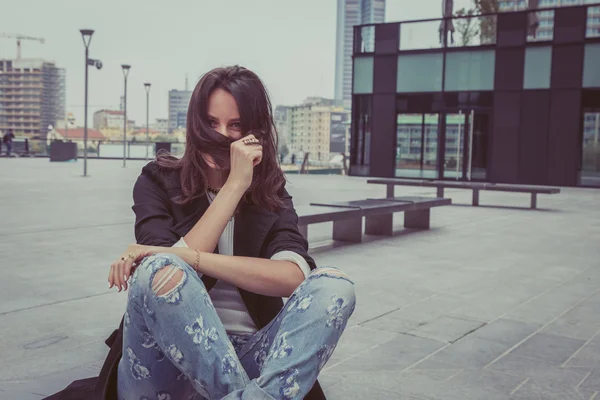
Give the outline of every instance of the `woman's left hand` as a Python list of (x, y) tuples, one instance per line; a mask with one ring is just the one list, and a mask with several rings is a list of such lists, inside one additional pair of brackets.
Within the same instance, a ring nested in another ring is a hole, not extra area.
[(112, 263), (108, 277), (109, 287), (118, 286), (119, 288), (119, 292), (128, 288), (127, 282), (131, 274), (135, 269), (139, 261), (148, 256), (156, 253), (156, 247), (136, 244), (131, 244), (121, 256), (119, 259)]

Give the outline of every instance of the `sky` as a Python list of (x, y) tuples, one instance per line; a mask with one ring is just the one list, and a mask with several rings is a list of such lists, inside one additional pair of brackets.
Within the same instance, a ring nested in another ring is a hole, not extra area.
[[(144, 82), (152, 83), (150, 95), (150, 122), (168, 116), (168, 90), (184, 88), (187, 73), (191, 90), (203, 73), (217, 66), (239, 64), (251, 69), (261, 77), (270, 93), (273, 104), (297, 105), (310, 96), (333, 97), (334, 86), (336, 18), (336, 0), (172, 0), (168, 2), (156, 0), (30, 0), (26, 1), (0, 0), (0, 33), (21, 34), (46, 39), (44, 44), (29, 40), (22, 41), (22, 58), (45, 58), (66, 69), (67, 83), (66, 95), (67, 111), (73, 113), (79, 126), (83, 124), (84, 82), (84, 45), (78, 29), (95, 29), (90, 48), (90, 57), (103, 61), (102, 70), (89, 69), (89, 120), (98, 109), (118, 109), (124, 85), (120, 64), (131, 64), (128, 80), (128, 116), (141, 126), (145, 125), (146, 101)], [(441, 0), (388, 0), (386, 4), (386, 22), (441, 17)], [(0, 38), (0, 58), (16, 58), (16, 40)], [(455, 0), (456, 9), (468, 4), (471, 0)]]

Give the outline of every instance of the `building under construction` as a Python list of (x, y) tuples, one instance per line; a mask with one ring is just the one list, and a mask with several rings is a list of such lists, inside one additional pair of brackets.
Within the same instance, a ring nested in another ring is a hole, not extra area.
[(12, 130), (16, 136), (21, 136), (45, 138), (50, 125), (54, 126), (57, 121), (65, 119), (65, 69), (56, 67), (55, 63), (37, 59), (30, 59), (4, 60), (0, 59), (0, 131)]

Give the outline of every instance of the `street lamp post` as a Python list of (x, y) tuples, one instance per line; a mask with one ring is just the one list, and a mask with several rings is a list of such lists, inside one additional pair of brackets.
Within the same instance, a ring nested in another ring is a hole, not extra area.
[(121, 65), (124, 77), (124, 117), (123, 140), (124, 151), (123, 156), (123, 167), (126, 167), (127, 145), (127, 135), (126, 137), (127, 126), (127, 79), (130, 68), (130, 65), (123, 64)]
[(85, 87), (84, 110), (84, 171), (83, 176), (86, 177), (87, 175), (87, 149), (88, 127), (88, 65), (95, 65), (99, 70), (102, 66), (102, 63), (98, 60), (89, 60), (89, 48), (94, 30), (86, 29), (81, 29), (80, 32), (82, 36), (83, 41), (85, 48)]
[(148, 162), (149, 156), (149, 152), (148, 148), (149, 142), (149, 95), (151, 84), (152, 83), (144, 83), (144, 85), (146, 92), (146, 145), (146, 159)]

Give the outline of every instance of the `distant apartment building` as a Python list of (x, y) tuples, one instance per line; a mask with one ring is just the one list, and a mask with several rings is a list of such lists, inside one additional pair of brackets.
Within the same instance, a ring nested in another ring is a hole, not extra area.
[(187, 113), (192, 91), (186, 90), (169, 90), (169, 102), (168, 106), (169, 110), (168, 132), (170, 133), (179, 128), (185, 128), (187, 120)]
[(170, 121), (166, 118), (157, 118), (151, 128), (156, 131), (161, 135), (167, 135), (169, 131), (169, 127), (168, 123)]
[(329, 99), (309, 98), (302, 104), (288, 108), (289, 128), (289, 146), (291, 153), (301, 156), (306, 153), (310, 153), (309, 159), (316, 161), (329, 161), (333, 153), (340, 153), (345, 151), (346, 145), (346, 139), (347, 123), (350, 115), (340, 107), (333, 105), (334, 101)]
[(124, 111), (108, 110), (100, 110), (94, 113), (93, 122), (93, 128), (97, 130), (106, 129), (106, 128), (111, 129), (115, 128), (118, 129), (123, 129), (124, 121)]
[[(105, 110), (100, 110), (94, 113), (93, 122), (93, 128), (99, 131), (108, 138), (115, 139), (122, 139), (123, 135), (124, 115), (124, 111), (110, 110), (103, 109)], [(135, 129), (135, 120), (128, 120), (127, 125), (127, 131), (130, 132)]]
[[(531, 42), (533, 37), (540, 41), (552, 40), (554, 33), (554, 10), (543, 10), (536, 12), (538, 25), (535, 32), (530, 32), (528, 39)], [(600, 5), (597, 7), (592, 7), (588, 8), (587, 37), (600, 37)], [(539, 0), (538, 9), (581, 5), (599, 3), (600, 1), (594, 0)], [(498, 0), (499, 11), (519, 11), (527, 9), (529, 3), (525, 0)]]
[[(353, 26), (358, 25), (384, 22), (385, 16), (385, 0), (337, 0), (336, 53), (335, 76), (335, 100), (347, 110), (351, 109), (352, 89), (352, 61), (354, 34)], [(372, 41), (367, 38), (362, 38), (366, 43), (374, 42), (374, 37), (375, 31), (373, 26), (372, 29), (363, 29), (364, 35), (371, 36)]]
[(278, 136), (279, 147), (281, 148), (285, 145), (289, 149), (291, 129), (291, 107), (287, 106), (278, 105), (274, 111), (274, 122), (275, 126)]
[(15, 135), (21, 135), (46, 138), (49, 126), (54, 126), (58, 120), (65, 120), (65, 70), (56, 66), (55, 63), (37, 59), (25, 59), (13, 60), (1, 59), (0, 64), (0, 131), (12, 130)]

